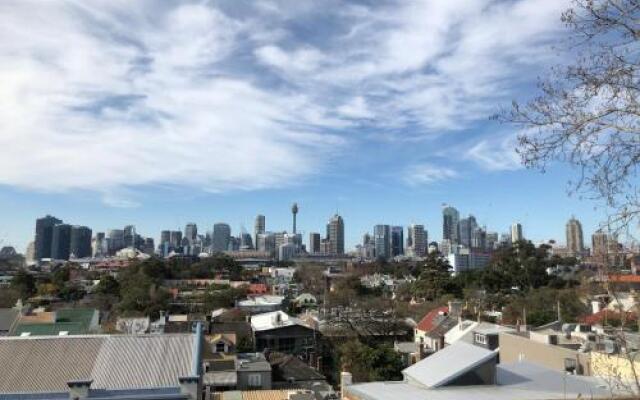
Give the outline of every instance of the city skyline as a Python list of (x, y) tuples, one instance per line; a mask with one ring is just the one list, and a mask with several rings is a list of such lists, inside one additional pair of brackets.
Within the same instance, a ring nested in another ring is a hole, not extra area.
[(7, 50), (0, 55), (2, 81), (10, 82), (0, 94), (4, 112), (0, 186), (0, 240), (23, 250), (33, 231), (32, 220), (47, 213), (91, 226), (96, 232), (132, 223), (150, 235), (194, 221), (205, 227), (224, 220), (236, 231), (242, 224), (250, 232), (255, 214), (267, 214), (277, 226), (287, 227), (287, 207), (295, 200), (300, 201), (299, 231), (307, 233), (319, 230), (337, 208), (346, 219), (346, 247), (350, 249), (373, 224), (407, 225), (418, 222), (431, 232), (442, 202), (454, 204), (466, 215), (472, 213), (500, 232), (518, 220), (532, 239), (564, 238), (562, 226), (568, 215), (576, 214), (589, 232), (607, 217), (604, 210), (594, 211), (591, 201), (567, 196), (567, 183), (576, 172), (558, 165), (544, 174), (522, 168), (514, 149), (517, 130), (488, 119), (503, 106), (532, 96), (539, 73), (565, 60), (551, 50), (565, 34), (559, 16), (566, 5), (562, 0), (521, 0), (510, 2), (477, 1), (472, 8), (465, 2), (384, 3), (356, 2), (345, 8), (332, 3), (321, 9), (301, 4), (293, 8), (233, 2), (168, 2), (157, 8), (146, 2), (79, 5), (49, 2), (33, 7), (27, 2), (8, 2), (0, 6), (0, 45)]

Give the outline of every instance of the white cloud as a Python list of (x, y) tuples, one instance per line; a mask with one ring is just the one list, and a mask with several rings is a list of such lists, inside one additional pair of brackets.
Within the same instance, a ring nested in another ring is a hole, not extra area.
[(479, 141), (468, 150), (466, 154), (466, 158), (478, 164), (482, 169), (490, 171), (497, 171), (516, 170), (522, 168), (520, 157), (515, 151), (516, 145), (516, 136), (512, 135), (505, 135)]
[(410, 166), (403, 174), (403, 179), (406, 184), (412, 186), (428, 185), (433, 183), (450, 179), (458, 178), (459, 174), (454, 170), (448, 167), (434, 165), (427, 163), (423, 163)]
[[(367, 138), (417, 138), (467, 128), (485, 120), (498, 103), (512, 95), (514, 85), (535, 75), (548, 59), (548, 48), (559, 28), (559, 15), (565, 0), (466, 1), (454, 0), (342, 6), (330, 1), (321, 7), (313, 3), (269, 2), (234, 6), (225, 11), (224, 4), (141, 1), (52, 2), (8, 1), (0, 3), (0, 170), (0, 183), (45, 191), (92, 190), (102, 194), (109, 204), (132, 205), (131, 201), (115, 195), (124, 187), (182, 186), (210, 191), (249, 190), (291, 184), (316, 173), (351, 142), (346, 136), (357, 127), (373, 133)], [(494, 152), (491, 143), (480, 141), (467, 155), (490, 170), (512, 169), (510, 156)], [(412, 171), (410, 182), (427, 183), (458, 176), (453, 169), (423, 165)]]

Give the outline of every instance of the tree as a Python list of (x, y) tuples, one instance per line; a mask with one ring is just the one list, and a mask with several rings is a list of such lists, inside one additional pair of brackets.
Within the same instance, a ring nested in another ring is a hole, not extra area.
[(568, 43), (573, 62), (569, 65), (557, 67), (548, 78), (539, 84), (540, 95), (524, 105), (514, 102), (512, 108), (495, 115), (498, 120), (515, 124), (523, 129), (517, 150), (525, 166), (544, 170), (553, 161), (566, 162), (579, 170), (579, 179), (570, 183), (571, 193), (581, 192), (603, 202), (613, 214), (607, 223), (611, 229), (617, 230), (638, 219), (640, 212), (640, 200), (636, 176), (640, 153), (639, 127), (640, 107), (640, 85), (638, 41), (640, 37), (640, 3), (636, 0), (574, 0), (573, 5), (562, 14), (562, 19), (571, 33)]
[(120, 296), (120, 285), (114, 277), (110, 275), (105, 275), (107, 276), (102, 277), (99, 282), (95, 290), (96, 294), (111, 296)]
[(379, 381), (402, 380), (401, 370), (404, 368), (400, 355), (393, 350), (389, 345), (385, 344), (371, 347), (356, 340), (352, 340), (339, 347), (339, 356), (340, 362), (348, 371), (352, 373), (355, 382)]
[(457, 296), (462, 294), (462, 288), (457, 285), (450, 272), (451, 268), (447, 260), (431, 252), (427, 257), (424, 267), (419, 275), (418, 279), (414, 282), (413, 289), (414, 296), (431, 301), (435, 300), (446, 294), (452, 294)]
[(10, 288), (16, 292), (20, 299), (24, 300), (32, 296), (36, 293), (36, 285), (35, 278), (24, 269), (20, 269), (13, 277), (11, 281)]

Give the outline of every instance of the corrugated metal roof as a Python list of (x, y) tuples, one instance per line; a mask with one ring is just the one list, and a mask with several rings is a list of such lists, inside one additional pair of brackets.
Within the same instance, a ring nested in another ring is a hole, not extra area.
[(403, 370), (403, 374), (407, 377), (424, 386), (431, 388), (439, 387), (469, 371), (479, 365), (497, 355), (496, 353), (474, 345), (459, 341), (441, 350), (421, 361)]
[(67, 392), (67, 381), (89, 379), (93, 380), (92, 389), (129, 389), (171, 387), (178, 387), (178, 377), (190, 375), (194, 334), (177, 334), (175, 335), (133, 335), (60, 336), (16, 338), (0, 338), (0, 364), (2, 368), (0, 375), (0, 393), (33, 392)]

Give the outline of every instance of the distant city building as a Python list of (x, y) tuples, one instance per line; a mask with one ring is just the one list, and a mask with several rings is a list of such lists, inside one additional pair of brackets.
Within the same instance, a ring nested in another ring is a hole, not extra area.
[(92, 239), (92, 230), (85, 226), (72, 226), (70, 236), (70, 257), (77, 258), (82, 258), (91, 257), (92, 253), (91, 243)]
[(491, 249), (495, 249), (498, 247), (499, 243), (499, 236), (497, 232), (489, 232), (487, 233), (486, 234), (486, 248)]
[(53, 227), (53, 231), (51, 253), (51, 258), (58, 260), (68, 260), (70, 255), (71, 226), (67, 224), (58, 224)]
[(386, 259), (390, 258), (391, 254), (391, 250), (390, 225), (375, 225), (373, 234), (374, 240), (376, 257)]
[(170, 234), (170, 241), (169, 239), (170, 246), (174, 248), (174, 249), (182, 246), (182, 232), (180, 231), (171, 231)]
[(131, 225), (128, 225), (124, 227), (123, 233), (124, 247), (129, 248), (135, 248), (136, 242), (135, 244), (135, 239), (136, 235), (135, 226)]
[(459, 220), (458, 225), (458, 229), (459, 239), (458, 243), (470, 248), (472, 247), (472, 235), (477, 227), (477, 223), (475, 218), (472, 214), (468, 216), (470, 217)]
[(320, 233), (312, 232), (309, 236), (309, 245), (308, 252), (312, 254), (320, 253), (321, 236)]
[(394, 257), (399, 256), (404, 254), (404, 235), (402, 226), (391, 226), (391, 256)]
[(341, 216), (335, 214), (330, 220), (327, 226), (327, 238), (330, 244), (330, 249), (329, 253), (333, 254), (340, 255), (344, 254), (344, 222)]
[(477, 227), (472, 231), (471, 238), (471, 248), (477, 249), (483, 251), (487, 249), (487, 233), (483, 228)]
[(600, 256), (608, 254), (608, 235), (604, 232), (598, 229), (592, 236), (592, 254), (595, 256)]
[(62, 224), (62, 220), (56, 218), (52, 216), (48, 215), (44, 217), (36, 220), (36, 230), (34, 242), (34, 251), (35, 249), (34, 259), (39, 260), (45, 258), (51, 258), (52, 243), (53, 235), (53, 227), (58, 224)]
[(162, 232), (161, 230), (160, 241), (160, 245), (169, 244), (171, 240), (171, 232), (168, 230), (163, 230)]
[(268, 232), (264, 232), (259, 234), (258, 233), (257, 246), (257, 250), (260, 252), (264, 252), (273, 254), (276, 249), (276, 238), (274, 233)]
[(184, 236), (188, 241), (189, 245), (194, 245), (198, 239), (197, 226), (195, 223), (187, 223), (185, 227)]
[(125, 247), (124, 234), (124, 230), (120, 229), (113, 229), (108, 232), (108, 250), (109, 255), (114, 255), (118, 251)]
[(524, 240), (522, 225), (519, 223), (513, 223), (511, 227), (511, 242), (514, 243)]
[(296, 245), (292, 243), (286, 243), (279, 246), (278, 251), (278, 260), (283, 261), (291, 260), (291, 259), (295, 257), (297, 250)]
[(449, 240), (453, 243), (459, 243), (459, 232), (458, 228), (459, 218), (459, 214), (458, 210), (453, 207), (449, 206), (443, 209), (443, 240)]
[(27, 246), (25, 254), (25, 258), (27, 262), (32, 262), (36, 261), (35, 252), (35, 242), (31, 241)]
[(212, 248), (214, 252), (222, 252), (228, 250), (231, 234), (231, 229), (229, 225), (225, 223), (215, 223), (213, 230), (213, 243)]
[(241, 241), (240, 242), (240, 250), (250, 250), (254, 249), (252, 238), (251, 234), (247, 233), (248, 232), (243, 232), (240, 237)]
[(438, 243), (434, 241), (434, 242), (429, 243), (428, 249), (428, 253), (437, 253), (439, 250)]
[(254, 231), (254, 239), (256, 246), (257, 249), (258, 245), (258, 235), (261, 234), (265, 233), (266, 226), (265, 223), (265, 216), (263, 215), (257, 215), (255, 220)]
[(293, 222), (292, 229), (293, 234), (296, 234), (296, 229), (297, 229), (296, 225), (297, 219), (297, 214), (299, 210), (297, 203), (293, 203), (291, 211), (292, 211)]
[(408, 227), (407, 249), (411, 256), (420, 257), (424, 257), (426, 253), (426, 244), (428, 240), (427, 235), (424, 229), (424, 225), (417, 225), (413, 224)]
[(568, 250), (573, 256), (582, 256), (584, 252), (583, 230), (580, 222), (573, 216), (566, 224), (566, 242)]

